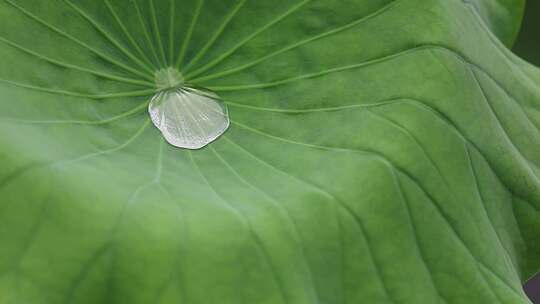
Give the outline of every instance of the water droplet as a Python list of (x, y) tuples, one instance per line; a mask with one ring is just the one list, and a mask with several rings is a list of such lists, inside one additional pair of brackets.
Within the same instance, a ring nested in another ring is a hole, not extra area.
[(177, 147), (189, 149), (199, 149), (214, 141), (228, 129), (229, 123), (228, 112), (225, 105), (216, 94), (204, 90), (191, 87), (185, 84), (180, 73), (170, 68), (161, 70), (156, 73), (156, 83), (161, 90), (152, 99), (149, 105), (149, 113), (154, 124), (162, 133), (165, 139), (171, 144)]

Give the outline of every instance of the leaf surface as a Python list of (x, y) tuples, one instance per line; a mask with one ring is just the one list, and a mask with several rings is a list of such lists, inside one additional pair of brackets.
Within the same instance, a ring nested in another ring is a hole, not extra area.
[[(529, 303), (520, 285), (540, 268), (540, 71), (512, 54), (506, 47), (516, 37), (523, 1), (349, 0), (287, 0), (265, 1), (243, 0), (48, 0), (5, 0), (0, 2), (0, 253), (0, 304), (164, 303), (290, 303)], [(169, 146), (151, 122), (146, 108), (157, 89), (153, 74), (170, 66), (178, 68), (188, 83), (217, 92), (227, 105), (231, 124), (227, 133), (202, 150), (190, 151)]]

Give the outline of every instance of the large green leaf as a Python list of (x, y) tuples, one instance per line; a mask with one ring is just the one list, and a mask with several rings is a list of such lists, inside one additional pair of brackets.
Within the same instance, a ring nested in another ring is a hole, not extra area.
[[(520, 284), (540, 269), (540, 71), (511, 54), (506, 47), (514, 40), (523, 6), (520, 0), (273, 0), (109, 0), (1, 0), (0, 5), (0, 281), (0, 304), (137, 303), (292, 303), (528, 303)], [(154, 73), (165, 66), (178, 66), (191, 83), (216, 91), (228, 104), (232, 125), (226, 134), (206, 148), (192, 152), (169, 146), (149, 121), (146, 107), (155, 90)]]

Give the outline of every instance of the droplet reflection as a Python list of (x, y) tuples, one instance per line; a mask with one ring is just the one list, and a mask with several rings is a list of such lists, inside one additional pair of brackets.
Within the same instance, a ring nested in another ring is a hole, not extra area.
[(227, 109), (225, 105), (216, 94), (201, 90), (188, 87), (179, 86), (175, 88), (165, 89), (156, 94), (152, 99), (149, 105), (149, 113), (154, 124), (162, 133), (164, 137), (170, 144), (180, 148), (193, 149), (199, 149), (207, 145), (215, 140), (226, 131), (229, 126), (229, 121)]

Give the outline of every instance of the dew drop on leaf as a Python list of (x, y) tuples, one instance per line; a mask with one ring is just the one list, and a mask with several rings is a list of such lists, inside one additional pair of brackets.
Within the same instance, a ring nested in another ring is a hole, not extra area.
[(184, 84), (182, 80), (178, 78), (180, 74), (175, 75), (174, 71), (168, 70), (162, 70), (156, 74), (156, 84), (162, 85), (161, 90), (151, 100), (148, 110), (153, 123), (161, 132), (166, 140), (172, 145), (180, 148), (193, 149), (199, 149), (214, 141), (226, 131), (230, 124), (227, 109), (225, 105), (216, 94), (200, 89), (193, 88)]

